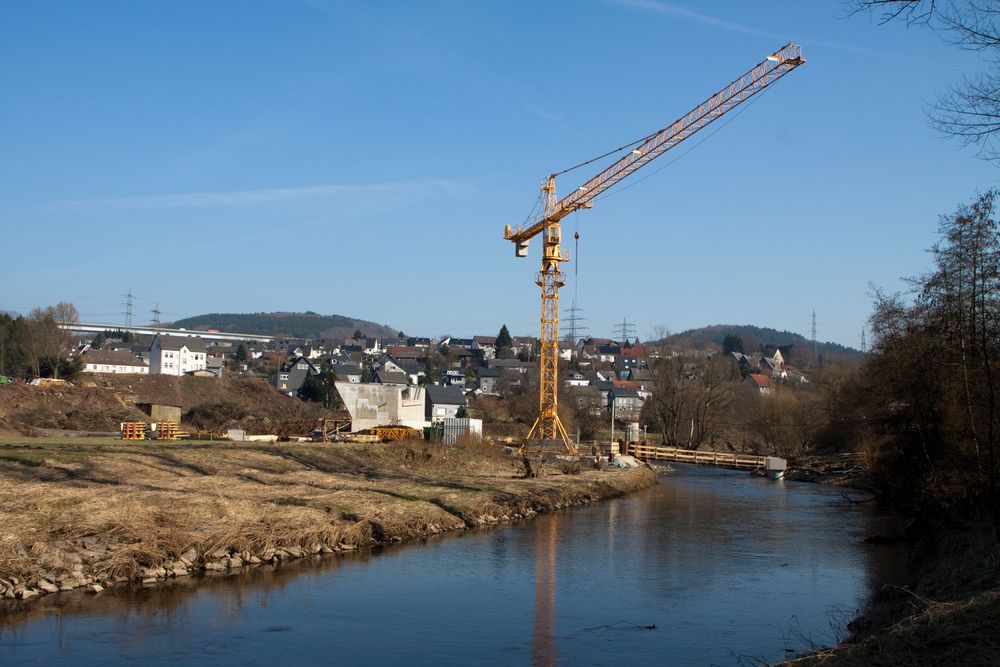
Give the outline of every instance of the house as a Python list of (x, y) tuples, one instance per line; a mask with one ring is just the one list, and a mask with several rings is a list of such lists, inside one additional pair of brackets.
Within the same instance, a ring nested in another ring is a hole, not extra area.
[(459, 366), (464, 367), (472, 367), (478, 359), (482, 359), (483, 350), (474, 350), (470, 348), (462, 346), (457, 347), (449, 346), (449, 356), (455, 359), (455, 363)]
[(385, 353), (377, 360), (372, 365), (372, 371), (380, 371), (384, 370), (390, 372), (405, 372), (399, 362), (394, 359), (391, 354)]
[(516, 336), (512, 338), (512, 346), (515, 356), (529, 358), (534, 356), (538, 340), (537, 338), (530, 336)]
[(479, 389), (482, 394), (496, 395), (499, 393), (497, 386), (501, 373), (500, 369), (494, 368), (481, 368), (477, 370), (477, 374)]
[(481, 351), (484, 359), (492, 359), (496, 357), (496, 336), (474, 336), (471, 349)]
[(629, 348), (621, 347), (620, 354), (616, 359), (614, 363), (614, 367), (620, 377), (625, 377), (632, 369), (641, 370), (648, 369), (648, 363), (645, 346), (639, 345), (635, 345)]
[(525, 374), (532, 368), (536, 368), (538, 365), (530, 362), (524, 362), (514, 359), (492, 359), (487, 361), (487, 367), (492, 368)]
[(751, 373), (744, 382), (746, 384), (758, 390), (762, 394), (766, 395), (772, 393), (773, 387), (771, 377), (765, 374)]
[(331, 370), (334, 374), (337, 380), (349, 383), (359, 383), (362, 375), (362, 369), (360, 364), (344, 362), (338, 363), (331, 363)]
[(293, 396), (297, 394), (309, 375), (318, 375), (320, 371), (319, 367), (305, 357), (298, 357), (289, 363), (284, 365), (276, 372), (272, 373), (269, 379), (270, 384), (283, 393)]
[(605, 381), (599, 380), (597, 381), (591, 382), (591, 386), (596, 388), (599, 393), (602, 406), (609, 406), (611, 402), (611, 392), (613, 388), (613, 381)]
[(596, 387), (591, 386), (577, 386), (569, 389), (566, 393), (567, 399), (573, 401), (581, 409), (592, 415), (598, 416), (603, 415), (607, 405), (606, 397), (602, 399), (601, 391)]
[(584, 387), (590, 385), (590, 380), (582, 373), (578, 371), (570, 371), (566, 376), (564, 380), (564, 384), (569, 387)]
[(426, 407), (425, 418), (430, 421), (438, 421), (448, 418), (455, 418), (459, 409), (468, 405), (465, 396), (461, 388), (457, 386), (426, 385)]
[(397, 362), (414, 362), (423, 360), (427, 357), (428, 347), (410, 346), (394, 346), (387, 349), (388, 354)]
[(381, 384), (388, 384), (405, 385), (409, 384), (409, 376), (405, 373), (401, 371), (392, 371), (383, 369), (374, 372), (373, 382)]
[(610, 399), (613, 410), (617, 418), (624, 419), (638, 419), (641, 412), (644, 401), (637, 391), (631, 388), (613, 386), (610, 391)]
[(743, 353), (735, 351), (729, 353), (731, 358), (735, 360), (738, 365), (741, 377), (745, 378), (748, 377), (751, 372), (751, 363), (749, 357)]
[(407, 374), (410, 380), (410, 384), (416, 385), (420, 383), (420, 379), (426, 375), (426, 370), (424, 365), (416, 362), (398, 362), (397, 364), (403, 373)]
[[(223, 376), (225, 365), (225, 357), (220, 357), (208, 356), (206, 362), (205, 372), (207, 372), (208, 376), (219, 377)], [(199, 374), (202, 371), (198, 371)]]
[(154, 338), (150, 347), (150, 360), (149, 373), (179, 376), (199, 370), (205, 370), (207, 365), (207, 353), (204, 341), (199, 337), (174, 336), (162, 334), (157, 334)]
[(127, 350), (97, 350), (91, 349), (82, 355), (85, 372), (124, 374), (149, 374), (149, 367), (145, 362)]
[(443, 385), (450, 386), (454, 385), (459, 386), (464, 386), (466, 379), (466, 370), (459, 368), (448, 368), (443, 371), (441, 375), (441, 382)]

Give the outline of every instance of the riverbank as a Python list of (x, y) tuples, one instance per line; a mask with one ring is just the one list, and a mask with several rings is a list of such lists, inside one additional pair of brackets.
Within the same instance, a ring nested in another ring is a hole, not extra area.
[(871, 665), (904, 665), (916, 667), (946, 665), (1000, 665), (1000, 543), (988, 520), (948, 520), (940, 516), (920, 526), (918, 536), (910, 540), (908, 565), (911, 575), (907, 586), (887, 586), (876, 582), (871, 601), (862, 614), (849, 624), (850, 638), (833, 648), (822, 650), (785, 663), (793, 666), (856, 667)]
[(142, 443), (89, 439), (19, 439), (0, 441), (0, 597), (0, 613), (10, 611), (38, 596), (81, 588), (97, 593), (108, 587), (139, 583), (151, 586), (173, 578), (366, 547), (500, 523), (627, 494), (656, 483), (655, 473), (645, 468), (589, 470), (570, 475), (549, 467), (539, 478), (524, 478), (520, 463), (492, 446), (476, 442), (453, 448), (410, 441), (380, 445), (283, 443), (264, 445), (211, 442)]

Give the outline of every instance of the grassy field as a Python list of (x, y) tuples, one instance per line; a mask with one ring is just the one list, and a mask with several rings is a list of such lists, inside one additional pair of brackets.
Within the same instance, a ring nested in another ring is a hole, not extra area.
[(650, 470), (589, 470), (572, 475), (550, 468), (539, 478), (524, 479), (519, 462), (492, 446), (475, 441), (453, 448), (410, 441), (381, 445), (280, 443), (267, 445), (220, 442), (133, 443), (107, 439), (20, 439), (0, 439), (0, 597), (27, 598), (38, 592), (141, 580), (149, 583), (171, 577), (390, 542), (505, 521), (628, 493), (656, 482)]

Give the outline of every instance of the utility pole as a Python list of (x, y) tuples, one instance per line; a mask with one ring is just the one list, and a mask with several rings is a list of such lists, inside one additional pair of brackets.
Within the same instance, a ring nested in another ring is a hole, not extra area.
[(866, 332), (864, 328), (864, 326), (861, 331), (861, 352), (864, 353), (866, 352)]
[(818, 361), (817, 331), (816, 320), (816, 312), (814, 308), (812, 312), (811, 323), (811, 337), (813, 346), (814, 356)]
[(158, 307), (158, 302), (152, 311), (153, 318), (152, 323), (154, 327), (160, 327), (160, 318), (161, 312)]
[(628, 322), (624, 317), (621, 324), (615, 326), (615, 331), (623, 344), (628, 342), (629, 335), (636, 336), (636, 326), (633, 324)]
[(134, 312), (133, 301), (133, 295), (131, 287), (129, 287), (126, 297), (125, 311), (126, 327), (131, 329), (133, 322), (133, 316)]

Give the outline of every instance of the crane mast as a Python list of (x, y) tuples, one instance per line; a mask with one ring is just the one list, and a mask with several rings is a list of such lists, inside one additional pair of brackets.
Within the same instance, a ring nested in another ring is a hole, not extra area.
[(555, 185), (556, 173), (546, 177), (541, 189), (543, 205), (541, 213), (532, 221), (512, 229), (508, 224), (503, 237), (515, 244), (515, 257), (526, 257), (530, 239), (542, 234), (542, 264), (535, 281), (541, 288), (541, 315), (539, 413), (522, 447), (522, 452), (552, 451), (552, 446), (572, 454), (575, 450), (558, 415), (558, 291), (565, 283), (559, 266), (569, 258), (562, 255), (560, 221), (575, 210), (590, 208), (595, 199), (647, 164), (749, 99), (805, 62), (799, 45), (787, 44), (670, 125), (634, 143), (630, 152), (557, 201)]

